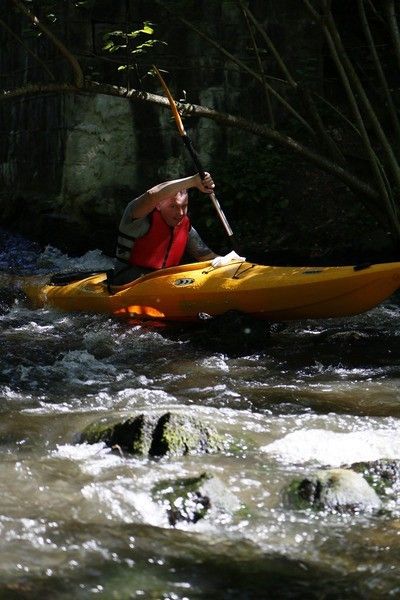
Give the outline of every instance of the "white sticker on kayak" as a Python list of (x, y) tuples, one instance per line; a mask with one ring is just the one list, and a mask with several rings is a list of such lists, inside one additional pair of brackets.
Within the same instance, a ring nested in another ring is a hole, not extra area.
[(195, 280), (191, 278), (182, 278), (174, 281), (174, 285), (177, 286), (184, 286), (191, 285)]

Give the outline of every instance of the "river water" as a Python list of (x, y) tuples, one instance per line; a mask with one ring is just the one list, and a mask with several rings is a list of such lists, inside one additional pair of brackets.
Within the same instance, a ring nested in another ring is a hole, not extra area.
[[(364, 315), (346, 319), (285, 324), (243, 323), (227, 320), (201, 328), (167, 327), (122, 321), (106, 316), (60, 313), (46, 309), (32, 310), (20, 293), (3, 288), (0, 297), (1, 357), (0, 388), (0, 598), (119, 598), (183, 599), (306, 598), (377, 598), (400, 597), (400, 503), (393, 500), (383, 513), (344, 514), (284, 508), (282, 491), (293, 477), (324, 467), (380, 458), (400, 458), (399, 305), (395, 298)], [(152, 410), (185, 412), (212, 424), (236, 448), (216, 454), (157, 459), (126, 458), (101, 445), (75, 444), (76, 436), (86, 425), (104, 416), (120, 418)], [(222, 511), (194, 524), (181, 522), (170, 527), (164, 508), (152, 499), (151, 490), (158, 482), (205, 473), (215, 474), (240, 501), (240, 511)], [(52, 248), (42, 248), (2, 231), (0, 238), (0, 271), (29, 273), (109, 267), (109, 259), (97, 251), (73, 259)]]

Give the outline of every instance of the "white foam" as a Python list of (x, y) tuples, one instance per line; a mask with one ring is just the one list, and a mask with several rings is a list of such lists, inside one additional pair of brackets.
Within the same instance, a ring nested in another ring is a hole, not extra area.
[(113, 365), (107, 364), (103, 361), (96, 359), (93, 355), (86, 351), (73, 350), (66, 353), (51, 365), (36, 367), (25, 367), (21, 365), (18, 369), (22, 380), (30, 381), (35, 380), (39, 377), (58, 379), (81, 385), (89, 386), (93, 383), (99, 383), (103, 379), (114, 378), (117, 373), (117, 369)]
[(107, 519), (114, 519), (128, 523), (140, 521), (156, 526), (166, 526), (167, 520), (165, 515), (159, 505), (152, 501), (151, 496), (138, 488), (136, 490), (132, 478), (121, 478), (116, 482), (108, 483), (104, 482), (100, 484), (96, 483), (91, 483), (84, 486), (81, 490), (82, 496), (89, 502), (91, 506), (97, 506), (100, 513), (105, 515)]
[(62, 445), (57, 445), (57, 449), (52, 452), (52, 456), (67, 459), (84, 461), (90, 458), (103, 456), (110, 453), (111, 449), (107, 448), (103, 442), (98, 442), (100, 443), (88, 444), (84, 443), (75, 445), (68, 444)]
[(75, 461), (79, 463), (80, 468), (83, 473), (96, 477), (107, 469), (121, 466), (122, 458), (117, 454), (112, 452), (110, 448), (106, 447), (103, 442), (93, 444), (59, 445), (56, 450), (52, 452), (52, 457)]
[(223, 355), (216, 356), (212, 356), (201, 361), (201, 366), (206, 369), (228, 372), (230, 369)]
[(149, 405), (154, 405), (158, 406), (168, 404), (173, 404), (177, 402), (176, 398), (164, 390), (139, 388), (134, 390), (130, 390), (130, 397), (124, 394), (124, 391), (118, 393), (118, 397), (126, 398), (126, 408), (136, 408), (138, 404), (143, 403)]
[(378, 429), (341, 433), (319, 429), (293, 431), (284, 437), (260, 448), (262, 452), (272, 454), (286, 462), (299, 463), (314, 461), (324, 465), (335, 466), (361, 461), (371, 461), (381, 459), (400, 459), (400, 436), (397, 430)]
[(105, 256), (100, 250), (92, 250), (80, 257), (72, 258), (51, 246), (47, 246), (38, 259), (37, 264), (39, 268), (44, 271), (68, 271), (91, 270), (106, 270), (113, 267), (113, 260), (109, 257)]
[(19, 392), (12, 389), (8, 386), (2, 386), (0, 389), (0, 398), (1, 398), (15, 402), (28, 403), (32, 401), (32, 396), (28, 394)]

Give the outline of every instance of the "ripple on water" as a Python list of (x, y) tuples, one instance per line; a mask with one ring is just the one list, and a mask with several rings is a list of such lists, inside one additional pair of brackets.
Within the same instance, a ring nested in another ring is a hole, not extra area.
[(202, 360), (201, 363), (201, 367), (206, 370), (228, 372), (230, 371), (229, 365), (227, 359), (224, 355), (214, 355), (209, 357)]
[(54, 387), (58, 385), (64, 388), (68, 387), (70, 391), (77, 388), (96, 386), (97, 387), (114, 380), (117, 374), (116, 367), (103, 361), (97, 359), (85, 350), (73, 350), (61, 354), (55, 361), (48, 365), (21, 365), (16, 368), (14, 372), (14, 379), (19, 377), (19, 380), (32, 389), (50, 389), (54, 391)]

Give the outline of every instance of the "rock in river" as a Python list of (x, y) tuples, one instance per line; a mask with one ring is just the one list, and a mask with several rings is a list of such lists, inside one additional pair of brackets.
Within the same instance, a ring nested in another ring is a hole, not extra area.
[(351, 465), (351, 469), (358, 473), (362, 474), (366, 481), (371, 485), (378, 495), (383, 497), (392, 496), (395, 498), (399, 496), (400, 488), (400, 461), (393, 459), (378, 459), (380, 460), (365, 462), (359, 462)]
[(364, 511), (375, 510), (381, 508), (381, 502), (374, 490), (360, 474), (348, 469), (332, 469), (328, 470), (319, 470), (307, 477), (300, 479), (293, 480), (285, 491), (285, 500), (291, 508), (303, 509), (312, 507), (318, 510), (328, 509), (343, 512)]
[(169, 455), (180, 455), (217, 452), (223, 448), (222, 438), (212, 426), (208, 425), (197, 419), (177, 413), (168, 412), (163, 414), (141, 414), (131, 417), (124, 421), (110, 424), (106, 419), (93, 423), (86, 427), (79, 437), (78, 442), (95, 443), (102, 442), (111, 447), (115, 447), (124, 452), (137, 455), (149, 455), (155, 457)]
[(203, 472), (200, 476), (185, 478), (174, 481), (165, 481), (158, 484), (153, 490), (153, 498), (165, 508), (170, 525), (174, 526), (179, 522), (195, 523), (201, 519), (223, 513), (229, 515), (240, 508), (240, 501), (224, 484), (219, 478)]

